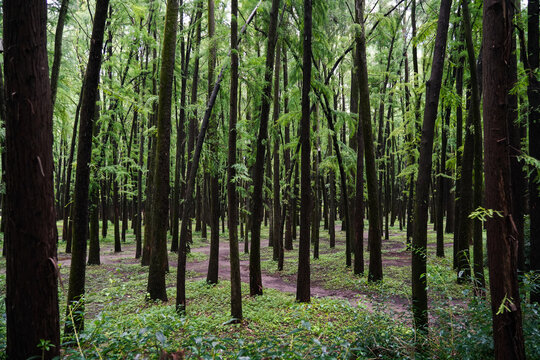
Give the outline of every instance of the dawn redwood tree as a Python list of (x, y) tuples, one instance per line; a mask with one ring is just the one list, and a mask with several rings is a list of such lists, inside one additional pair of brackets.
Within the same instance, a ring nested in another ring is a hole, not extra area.
[(158, 300), (167, 301), (165, 278), (167, 267), (167, 236), (170, 183), (169, 179), (171, 120), (172, 85), (175, 62), (176, 38), (178, 19), (178, 0), (168, 0), (167, 5), (161, 59), (157, 121), (157, 130), (154, 187), (152, 210), (153, 230), (147, 291), (150, 300)]
[[(365, 269), (363, 248), (364, 248), (364, 176), (364, 139), (363, 135), (361, 113), (358, 105), (359, 87), (355, 86), (351, 91), (355, 101), (351, 101), (351, 112), (356, 111), (358, 118), (357, 131), (356, 135), (357, 139), (356, 186), (354, 228), (355, 239), (354, 248), (355, 253), (354, 266), (354, 274), (363, 274)], [(361, 47), (357, 45), (361, 42), (361, 31), (357, 28), (356, 35), (356, 43), (354, 61), (354, 70), (352, 74), (357, 80), (352, 82), (358, 84), (358, 74), (361, 64)], [(330, 236), (335, 238), (334, 220), (335, 214), (335, 206), (332, 202), (334, 201), (335, 194), (333, 174), (331, 174), (330, 187), (330, 199), (331, 203), (330, 207)], [(355, 20), (357, 24), (361, 23), (360, 14), (360, 7), (356, 6)], [(331, 154), (331, 142), (329, 145)]]
[(231, 0), (231, 74), (230, 97), (230, 116), (229, 120), (228, 149), (227, 182), (228, 206), (228, 222), (230, 254), (231, 280), (231, 316), (239, 321), (243, 318), (242, 309), (241, 284), (240, 265), (238, 241), (238, 197), (235, 180), (236, 172), (234, 166), (237, 161), (236, 157), (237, 145), (237, 130), (236, 130), (238, 114), (238, 75), (239, 69), (238, 43), (238, 0)]
[(310, 302), (310, 212), (311, 182), (310, 157), (311, 153), (310, 134), (311, 130), (310, 121), (310, 101), (309, 96), (311, 84), (312, 26), (312, 0), (304, 0), (304, 18), (303, 41), (303, 58), (302, 97), (301, 102), (302, 114), (300, 126), (301, 163), (300, 224), (299, 255), (297, 283), (296, 300), (300, 302)]
[[(380, 207), (378, 194), (377, 173), (375, 161), (375, 153), (371, 121), (371, 114), (369, 96), (369, 90), (367, 66), (365, 30), (363, 22), (360, 23), (360, 34), (356, 38), (359, 49), (358, 53), (359, 57), (358, 81), (359, 85), (360, 105), (359, 114), (361, 120), (364, 149), (365, 165), (368, 194), (368, 218), (369, 222), (368, 239), (370, 254), (370, 258), (368, 276), (368, 281), (379, 281), (383, 279), (381, 248), (381, 236)], [(359, 21), (363, 19), (365, 0), (355, 0), (355, 6), (357, 15), (356, 17)]]
[(260, 263), (260, 236), (263, 211), (263, 202), (262, 197), (263, 191), (264, 169), (265, 160), (266, 142), (268, 135), (268, 122), (269, 118), (272, 84), (275, 50), (277, 38), (278, 16), (280, 0), (272, 0), (268, 31), (268, 38), (264, 79), (264, 86), (261, 98), (261, 103), (259, 131), (256, 148), (256, 159), (253, 172), (252, 218), (251, 223), (251, 246), (249, 266), (250, 274), (250, 295), (262, 295), (262, 279)]
[[(537, 140), (540, 136), (540, 82), (537, 77), (539, 66), (539, 57), (540, 53), (539, 46), (539, 0), (530, 0), (528, 4), (528, 59), (530, 68), (529, 73), (529, 85), (527, 90), (530, 111), (529, 116), (529, 155), (536, 159), (540, 159), (540, 141)], [(537, 277), (540, 276), (540, 195), (539, 188), (540, 184), (536, 180), (538, 174), (534, 174), (529, 181), (530, 228), (530, 267)], [(536, 279), (536, 290), (531, 291), (531, 302), (540, 303), (540, 281)]]
[(516, 229), (512, 218), (511, 205), (510, 169), (506, 118), (508, 109), (507, 98), (509, 87), (507, 75), (512, 54), (511, 47), (513, 9), (506, 0), (488, 0), (484, 3), (483, 14), (483, 78), (484, 100), (483, 104), (485, 164), (486, 208), (494, 211), (493, 216), (487, 219), (487, 240), (493, 332), (495, 355), (495, 359), (525, 359), (520, 302), (517, 273), (517, 242)]
[(444, 58), (446, 46), (451, 4), (451, 0), (441, 0), (430, 79), (426, 82), (426, 97), (420, 151), (415, 197), (415, 208), (413, 226), (412, 249), (412, 306), (416, 331), (426, 334), (428, 327), (427, 291), (426, 273), (427, 247), (427, 229), (429, 197), (429, 190), (431, 178), (434, 130), (444, 67)]
[[(60, 331), (59, 327), (57, 251), (55, 233), (55, 217), (53, 191), (52, 112), (50, 86), (48, 75), (46, 18), (47, 12), (47, 1), (35, 0), (23, 2), (7, 0), (3, 2), (3, 22), (5, 81), (6, 99), (6, 154), (7, 218), (5, 235), (6, 247), (6, 280), (7, 356), (11, 359), (26, 359), (34, 356), (51, 359), (60, 355)], [(52, 346), (42, 356), (42, 350), (37, 346), (42, 339), (49, 341)]]
[[(209, 156), (212, 161), (209, 178), (210, 206), (210, 225), (211, 229), (210, 250), (208, 265), (207, 280), (208, 284), (215, 284), (218, 282), (219, 260), (219, 187), (218, 170), (219, 162), (218, 157), (219, 145), (217, 117), (213, 115), (210, 120), (209, 136), (210, 150)], [(217, 44), (215, 34), (214, 0), (208, 0), (208, 37), (210, 42), (209, 46), (208, 61), (208, 99), (211, 95), (215, 79), (215, 71), (217, 51)]]
[[(84, 327), (84, 307), (85, 279), (88, 226), (88, 211), (90, 168), (92, 145), (93, 126), (102, 56), (103, 40), (109, 0), (97, 0), (89, 52), (89, 57), (85, 75), (80, 116), (79, 141), (77, 151), (77, 163), (74, 196), (72, 253), (67, 302), (68, 306), (65, 333), (72, 334), (76, 328), (79, 333)], [(75, 308), (80, 315), (73, 315)]]

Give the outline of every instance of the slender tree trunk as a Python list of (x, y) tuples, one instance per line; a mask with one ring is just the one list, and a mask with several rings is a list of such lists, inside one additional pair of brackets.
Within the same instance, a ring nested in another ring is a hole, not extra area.
[[(219, 147), (217, 133), (218, 126), (217, 122), (217, 118), (214, 114), (210, 120), (209, 139), (211, 151), (212, 167), (209, 179), (210, 201), (210, 215), (211, 237), (209, 263), (208, 267), (207, 282), (215, 285), (218, 281), (219, 259), (219, 187), (218, 170), (219, 160), (217, 153)], [(208, 65), (208, 98), (211, 95), (213, 88), (215, 78), (214, 74), (215, 70), (217, 47), (215, 33), (214, 0), (208, 0), (208, 35), (210, 43)]]
[(507, 76), (511, 53), (511, 41), (513, 29), (512, 20), (512, 7), (500, 0), (487, 0), (483, 7), (483, 86), (485, 93), (483, 105), (484, 123), (485, 171), (486, 195), (486, 208), (498, 211), (493, 216), (487, 219), (487, 242), (490, 279), (497, 279), (490, 282), (490, 287), (495, 355), (495, 359), (525, 359), (521, 309), (517, 275), (517, 250), (518, 246), (511, 211), (510, 167), (507, 143), (508, 137), (506, 123), (506, 118), (508, 109), (506, 101), (509, 90)]
[(266, 57), (265, 75), (264, 73), (265, 85), (261, 102), (261, 115), (259, 131), (256, 150), (256, 158), (254, 171), (253, 184), (252, 219), (251, 222), (251, 246), (249, 266), (250, 274), (250, 296), (262, 295), (262, 284), (260, 264), (260, 231), (263, 212), (263, 187), (265, 155), (268, 123), (270, 106), (272, 83), (275, 47), (276, 47), (279, 5), (280, 0), (272, 0), (272, 6), (270, 12), (270, 20), (268, 30), (268, 43)]
[(157, 127), (156, 150), (154, 183), (152, 211), (152, 233), (150, 263), (147, 290), (149, 299), (167, 301), (165, 275), (168, 266), (167, 257), (167, 228), (170, 185), (169, 181), (171, 117), (172, 85), (175, 62), (176, 38), (178, 19), (178, 0), (168, 0), (167, 4), (162, 48), (159, 90), (159, 97), (157, 117)]
[(272, 182), (273, 194), (273, 212), (272, 217), (273, 221), (272, 225), (273, 229), (273, 260), (278, 261), (283, 255), (283, 238), (281, 235), (281, 209), (280, 186), (280, 159), (279, 155), (280, 137), (280, 126), (278, 122), (280, 111), (279, 102), (280, 74), (281, 60), (280, 41), (276, 46), (276, 54), (274, 80), (273, 117), (274, 126), (273, 137), (273, 178)]
[[(369, 281), (379, 281), (383, 279), (381, 247), (380, 209), (378, 199), (378, 189), (375, 159), (375, 151), (373, 142), (369, 96), (367, 65), (366, 54), (365, 31), (363, 22), (360, 23), (360, 33), (357, 37), (357, 46), (359, 46), (360, 64), (358, 77), (360, 89), (360, 115), (362, 123), (362, 128), (366, 169), (367, 186), (368, 190), (369, 224), (368, 240), (370, 253), (369, 271), (368, 278)], [(356, 0), (356, 17), (357, 21), (363, 20), (364, 8), (364, 1), (360, 0)]]
[[(470, 70), (471, 83), (472, 89), (472, 106), (471, 110), (472, 114), (474, 133), (474, 156), (473, 160), (474, 176), (474, 185), (473, 204), (474, 210), (482, 205), (483, 190), (482, 167), (482, 132), (480, 108), (481, 90), (478, 78), (478, 70), (475, 62), (475, 58), (470, 19), (470, 15), (468, 5), (468, 0), (462, 0), (461, 5), (462, 5), (465, 33), (466, 45)], [(481, 294), (485, 285), (483, 266), (483, 248), (482, 223), (478, 218), (473, 221), (473, 247), (474, 251), (473, 266), (476, 292)], [(458, 281), (460, 277), (458, 272)]]
[(454, 230), (453, 253), (453, 267), (457, 269), (457, 263), (458, 259), (457, 254), (459, 246), (460, 226), (461, 197), (462, 191), (461, 179), (462, 169), (462, 153), (460, 149), (462, 147), (463, 137), (462, 101), (463, 91), (463, 73), (464, 67), (463, 65), (464, 57), (458, 61), (458, 67), (456, 71), (456, 93), (460, 103), (456, 107), (456, 173), (455, 196), (454, 221), (455, 219)]
[[(65, 334), (72, 334), (76, 329), (79, 333), (84, 327), (84, 305), (83, 298), (85, 291), (85, 279), (88, 226), (88, 211), (89, 181), (92, 146), (92, 135), (95, 106), (98, 91), (99, 75), (101, 67), (103, 40), (109, 0), (97, 0), (90, 46), (89, 58), (85, 76), (80, 118), (79, 139), (77, 154), (77, 163), (74, 198), (73, 235), (72, 258), (71, 263), (67, 301), (68, 306), (67, 313), (68, 321), (64, 330)], [(75, 310), (80, 315), (74, 314)]]
[(304, 17), (303, 40), (303, 66), (302, 97), (301, 101), (302, 111), (302, 116), (300, 126), (301, 162), (301, 195), (299, 257), (296, 300), (300, 302), (310, 302), (310, 259), (309, 255), (310, 243), (310, 209), (311, 205), (310, 200), (311, 195), (310, 166), (310, 127), (310, 101), (309, 96), (311, 84), (311, 69), (312, 65), (311, 60), (312, 51), (311, 47), (312, 41), (312, 0), (304, 0)]
[(236, 174), (234, 166), (237, 161), (236, 157), (237, 147), (237, 132), (236, 128), (237, 124), (238, 108), (238, 68), (239, 62), (237, 41), (238, 43), (238, 23), (237, 19), (238, 13), (238, 0), (231, 0), (231, 75), (230, 98), (230, 114), (229, 123), (227, 181), (228, 205), (228, 219), (231, 273), (231, 316), (239, 322), (242, 318), (242, 304), (240, 266), (237, 227), (238, 227), (238, 196), (236, 188), (235, 176)]
[[(60, 341), (58, 295), (58, 275), (53, 184), (52, 125), (52, 110), (47, 58), (46, 1), (29, 1), (23, 2), (7, 0), (3, 2), (3, 35), (5, 55), (6, 94), (12, 94), (6, 97), (6, 184), (7, 218), (5, 237), (6, 247), (6, 299), (7, 356), (11, 359), (25, 359), (32, 357), (51, 359), (60, 356)], [(37, 347), (44, 339), (51, 345), (47, 350)]]
[[(431, 175), (434, 128), (437, 112), (444, 65), (444, 60), (451, 4), (451, 0), (442, 0), (441, 2), (430, 78), (426, 84), (426, 102), (424, 114), (416, 190), (413, 234), (412, 245), (412, 303), (415, 328), (420, 333), (427, 334), (428, 321), (426, 268), (427, 254), (427, 220), (429, 199), (430, 175)], [(419, 344), (424, 339), (419, 339)]]
[[(365, 269), (364, 262), (364, 238), (363, 234), (364, 230), (364, 138), (362, 128), (362, 114), (358, 105), (358, 98), (351, 102), (351, 112), (358, 114), (358, 120), (356, 136), (357, 138), (356, 177), (355, 215), (354, 219), (355, 239), (355, 246), (354, 273), (358, 275), (363, 274)], [(354, 68), (353, 75), (356, 79), (356, 84), (358, 84), (359, 73), (361, 65), (361, 59), (362, 53), (359, 44), (361, 40), (361, 32), (357, 31), (355, 35), (356, 48), (356, 52), (353, 58), (354, 62)], [(334, 223), (333, 216), (335, 217), (335, 205), (331, 204), (330, 214), (331, 220), (331, 243), (333, 236), (335, 241)], [(361, 23), (362, 19), (358, 17), (363, 13), (357, 10), (355, 20), (357, 24)], [(332, 196), (333, 177), (330, 184), (331, 190), (331, 203), (335, 195), (335, 189)], [(350, 90), (358, 96), (360, 87), (356, 86), (356, 89)]]
[[(186, 46), (183, 33), (184, 28), (183, 23), (184, 12), (183, 9), (183, 0), (180, 0), (179, 31), (181, 35), (180, 45), (181, 65), (181, 78), (180, 101), (180, 109), (179, 120), (177, 128), (176, 157), (175, 161), (176, 165), (175, 170), (173, 208), (172, 232), (171, 251), (176, 253), (178, 249), (179, 225), (179, 220), (181, 216), (180, 196), (185, 184), (184, 163), (184, 153), (186, 142), (185, 119), (185, 115), (187, 84), (187, 76), (190, 54), (190, 48), (186, 50)], [(191, 43), (191, 38), (188, 38), (188, 42)]]

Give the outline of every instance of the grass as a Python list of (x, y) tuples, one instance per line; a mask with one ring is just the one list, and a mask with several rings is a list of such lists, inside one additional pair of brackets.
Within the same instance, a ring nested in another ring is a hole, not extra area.
[[(337, 230), (336, 249), (329, 249), (327, 231), (321, 228), (320, 258), (311, 260), (312, 286), (344, 294), (348, 291), (353, 297), (313, 298), (310, 304), (296, 304), (294, 295), (266, 288), (263, 296), (249, 297), (248, 284), (242, 284), (244, 320), (238, 324), (230, 323), (230, 284), (227, 280), (211, 286), (199, 278), (205, 275), (191, 271), (187, 275), (187, 313), (181, 317), (175, 312), (176, 268), (172, 265), (166, 279), (169, 302), (153, 303), (145, 301), (148, 268), (142, 268), (137, 260), (127, 258), (115, 263), (88, 267), (86, 282), (86, 330), (79, 335), (79, 347), (74, 339), (64, 339), (63, 358), (71, 359), (157, 359), (162, 349), (171, 352), (183, 350), (188, 358), (215, 359), (350, 359), (397, 359), (414, 357), (415, 336), (408, 306), (410, 302), (410, 268), (400, 264), (408, 262), (405, 234), (392, 227), (390, 239), (383, 242), (384, 281), (375, 284), (367, 282), (366, 274), (358, 276), (345, 266), (344, 233)], [(492, 359), (491, 316), (489, 303), (483, 299), (474, 299), (469, 285), (457, 285), (450, 258), (435, 258), (435, 248), (430, 246), (427, 271), (430, 302), (430, 334), (427, 340), (425, 358), (451, 359), (455, 358)], [(296, 280), (297, 250), (286, 252), (284, 271), (278, 272), (276, 262), (272, 261), (272, 249), (265, 246), (269, 230), (264, 227), (262, 233), (261, 265), (264, 272), (279, 276), (293, 284)], [(524, 330), (528, 358), (540, 358), (540, 311), (537, 306), (524, 305)], [(102, 255), (114, 244), (111, 225), (108, 236), (101, 241)], [(59, 290), (60, 314), (64, 322), (66, 289), (62, 285)], [(5, 316), (0, 318), (0, 355), (5, 346)], [(193, 232), (194, 248), (208, 246), (208, 240), (201, 238), (200, 232)], [(135, 237), (129, 231), (122, 247), (128, 252), (134, 248)], [(207, 254), (191, 251), (188, 262), (207, 261)], [(0, 260), (0, 283), (5, 284), (5, 258)], [(63, 284), (67, 284), (69, 266), (60, 268)], [(428, 244), (435, 244), (435, 235), (431, 232), (428, 237)], [(59, 256), (68, 256), (63, 253), (65, 243), (61, 242)], [(5, 313), (4, 300), (0, 300), (0, 313)], [(0, 286), (0, 298), (5, 297), (5, 286)]]

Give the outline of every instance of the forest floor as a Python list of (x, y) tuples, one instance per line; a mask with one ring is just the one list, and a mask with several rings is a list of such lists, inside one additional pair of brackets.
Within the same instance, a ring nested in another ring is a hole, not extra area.
[[(347, 287), (333, 286), (325, 278), (331, 277), (326, 266), (321, 266), (316, 259), (311, 259), (312, 269), (311, 296), (322, 298), (323, 297), (339, 299), (345, 299), (354, 306), (361, 305), (373, 311), (374, 302), (381, 301), (369, 288), (354, 290)], [(284, 262), (289, 265), (282, 271), (277, 271), (277, 263), (272, 260), (272, 249), (268, 243), (268, 239), (261, 239), (261, 246), (262, 256), (261, 260), (263, 289), (269, 288), (288, 293), (296, 294), (296, 273), (292, 265), (297, 264), (298, 249), (285, 251)], [(403, 268), (410, 267), (411, 255), (406, 249), (404, 232), (399, 231), (389, 234), (389, 239), (383, 239), (383, 268)], [(190, 279), (195, 281), (205, 279), (208, 269), (208, 260), (210, 253), (210, 245), (209, 240), (201, 238), (196, 247), (190, 249), (194, 255), (187, 263), (186, 270), (191, 273)], [(136, 264), (141, 261), (135, 258), (135, 243), (122, 243), (122, 252), (114, 252), (114, 244), (106, 244), (101, 247), (101, 264), (111, 268), (116, 264)], [(229, 259), (230, 247), (226, 236), (221, 235), (219, 250), (219, 270), (218, 275), (220, 280), (230, 280), (230, 263)], [(401, 313), (409, 310), (411, 299), (403, 294), (393, 294), (385, 298), (385, 308), (392, 313)], [(320, 255), (335, 254), (343, 253), (343, 266), (345, 262), (345, 240), (339, 236), (336, 241), (336, 247), (329, 248), (329, 238), (321, 238)], [(243, 283), (249, 284), (249, 262), (248, 253), (243, 253), (240, 261), (241, 273), (241, 279)], [(71, 255), (64, 252), (59, 252), (59, 264), (64, 267), (70, 267)], [(170, 268), (177, 268), (177, 254), (170, 252), (168, 258)], [(366, 274), (369, 267), (369, 259), (365, 259), (365, 266)], [(336, 234), (340, 233), (341, 225), (336, 225)], [(366, 230), (363, 236), (366, 240), (368, 235)], [(446, 247), (451, 249), (451, 244), (447, 242)], [(453, 304), (457, 304), (460, 300), (454, 300)], [(436, 244), (430, 243), (430, 249)], [(410, 280), (406, 283), (410, 287)]]
[[(244, 242), (240, 244), (243, 320), (238, 325), (230, 321), (230, 280), (228, 231), (220, 232), (219, 281), (215, 286), (206, 283), (210, 240), (201, 237), (201, 231), (194, 231), (186, 272), (186, 314), (180, 317), (175, 311), (177, 254), (168, 252), (169, 270), (166, 279), (168, 301), (152, 303), (146, 300), (148, 268), (140, 265), (140, 259), (135, 259), (135, 236), (129, 229), (121, 252), (114, 253), (113, 228), (110, 223), (108, 235), (100, 240), (100, 265), (86, 266), (85, 329), (75, 340), (64, 339), (63, 359), (158, 359), (162, 350), (173, 352), (182, 348), (187, 358), (206, 359), (374, 359), (415, 358), (416, 335), (412, 326), (410, 265), (411, 257), (406, 245), (406, 235), (402, 229), (391, 226), (388, 239), (382, 239), (383, 282), (368, 283), (369, 252), (364, 250), (365, 274), (356, 276), (345, 263), (345, 233), (339, 223), (336, 227), (336, 246), (330, 249), (328, 231), (320, 226), (320, 259), (311, 259), (311, 303), (301, 304), (295, 301), (298, 260), (298, 241), (293, 242), (294, 250), (286, 251), (283, 270), (279, 271), (268, 243), (268, 227), (263, 226), (261, 234), (261, 265), (264, 296), (249, 297), (249, 254), (243, 252)], [(445, 258), (435, 257), (435, 233), (430, 225), (428, 236), (428, 260), (427, 269), (430, 328), (425, 358), (455, 358), (492, 359), (491, 316), (489, 300), (473, 297), (471, 284), (457, 285), (452, 267), (452, 234), (445, 234)], [(540, 358), (540, 309), (524, 304), (524, 330), (528, 358)], [(65, 242), (60, 240), (58, 256), (61, 277), (59, 295), (61, 322), (66, 321), (66, 299), (71, 255), (65, 253)], [(5, 312), (5, 259), (1, 258), (0, 265), (0, 313)], [(5, 317), (0, 316), (0, 357), (5, 344)], [(76, 307), (73, 312), (74, 316), (80, 313)]]

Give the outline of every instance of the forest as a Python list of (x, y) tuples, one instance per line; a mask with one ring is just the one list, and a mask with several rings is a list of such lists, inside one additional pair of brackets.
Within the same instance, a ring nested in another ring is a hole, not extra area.
[(0, 315), (0, 359), (540, 359), (540, 139), (540, 47), (539, 0), (96, 0), (1, 0), (0, 87)]

